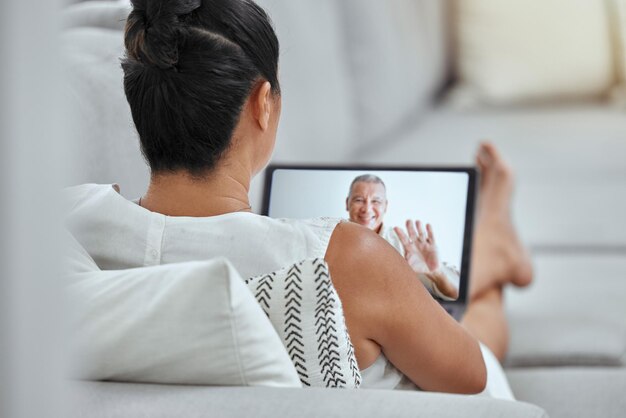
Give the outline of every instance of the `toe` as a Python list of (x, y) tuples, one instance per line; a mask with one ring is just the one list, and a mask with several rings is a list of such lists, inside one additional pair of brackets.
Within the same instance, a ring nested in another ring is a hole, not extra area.
[(492, 165), (494, 161), (492, 147), (491, 143), (487, 141), (480, 142), (479, 148), (477, 154), (477, 161), (485, 168)]
[(496, 146), (491, 142), (483, 142), (480, 147), (479, 154), (481, 161), (486, 164), (485, 169), (489, 168), (499, 179), (513, 181), (513, 171), (511, 167), (498, 150)]
[(481, 173), (483, 180), (490, 170), (491, 167), (493, 163), (492, 157), (491, 159), (490, 154), (486, 149), (484, 143), (481, 143), (476, 154), (476, 163), (478, 168)]

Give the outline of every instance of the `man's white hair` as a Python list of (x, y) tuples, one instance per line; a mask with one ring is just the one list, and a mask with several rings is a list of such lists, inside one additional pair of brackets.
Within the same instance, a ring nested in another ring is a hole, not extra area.
[(351, 182), (349, 190), (348, 197), (350, 197), (352, 193), (354, 185), (357, 183), (361, 182), (370, 183), (381, 184), (385, 190), (386, 192), (386, 186), (382, 179), (379, 177), (375, 175), (371, 174), (364, 174), (359, 176), (358, 176)]

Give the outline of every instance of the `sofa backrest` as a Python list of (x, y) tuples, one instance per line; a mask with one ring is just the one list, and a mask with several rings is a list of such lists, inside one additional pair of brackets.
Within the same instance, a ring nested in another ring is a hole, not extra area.
[(64, 54), (62, 66), (68, 84), (65, 88), (72, 154), (68, 158), (73, 167), (71, 181), (75, 184), (93, 182), (120, 183), (129, 197), (136, 197), (145, 191), (149, 180), (148, 168), (141, 155), (138, 138), (123, 90), (123, 77), (120, 62), (123, 52), (123, 39), (121, 31), (92, 27), (77, 27), (65, 31), (61, 38)]
[(307, 161), (311, 162), (334, 161), (344, 161), (352, 149), (351, 141), (356, 128), (353, 113), (352, 91), (349, 82), (351, 75), (345, 56), (344, 46), (341, 41), (343, 33), (339, 2), (335, 0), (294, 1), (274, 0), (258, 0), (259, 4), (268, 12), (273, 21), (281, 47), (280, 64), (280, 75), (283, 105), (277, 145), (274, 158), (282, 162)]
[(353, 112), (356, 119), (355, 146), (360, 149), (376, 143), (392, 140), (404, 130), (420, 122), (420, 116), (430, 108), (435, 98), (447, 83), (450, 51), (449, 21), (450, 7), (448, 0), (345, 0), (339, 2), (344, 28), (344, 49), (351, 76), (348, 82), (352, 89)]
[(417, 122), (421, 114), (428, 109), (447, 81), (450, 51), (449, 21), (450, 5), (449, 0), (333, 0), (298, 1), (259, 0), (273, 19), (281, 45), (281, 78), (283, 85), (283, 114), (275, 159), (292, 162), (349, 162), (357, 150), (371, 143), (391, 139), (408, 124)]

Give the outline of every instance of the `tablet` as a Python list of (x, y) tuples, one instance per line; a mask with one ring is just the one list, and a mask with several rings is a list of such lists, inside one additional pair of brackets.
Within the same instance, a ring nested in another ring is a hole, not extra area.
[[(274, 218), (287, 218), (304, 219), (320, 217), (342, 218), (362, 225), (378, 233), (406, 258), (410, 258), (417, 277), (450, 314), (459, 320), (465, 311), (468, 291), (477, 173), (474, 167), (346, 167), (271, 165), (266, 172), (263, 213)], [(412, 229), (418, 220), (422, 228), (422, 235), (415, 227), (415, 234), (406, 227), (409, 219)], [(432, 232), (429, 239), (427, 224)], [(417, 256), (407, 257), (407, 252)]]

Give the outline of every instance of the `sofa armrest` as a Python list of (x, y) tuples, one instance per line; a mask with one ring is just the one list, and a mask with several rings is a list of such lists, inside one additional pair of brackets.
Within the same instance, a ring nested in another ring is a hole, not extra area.
[(72, 417), (102, 418), (107, 417), (149, 417), (153, 418), (179, 416), (187, 418), (219, 416), (224, 418), (250, 416), (261, 418), (288, 417), (341, 417), (378, 418), (382, 416), (450, 418), (462, 416), (468, 418), (474, 417), (543, 418), (548, 416), (541, 408), (527, 403), (498, 400), (486, 397), (457, 395), (407, 391), (328, 389), (311, 388), (303, 389), (284, 389), (261, 387), (217, 387), (152, 385), (102, 382), (72, 382), (70, 388)]

